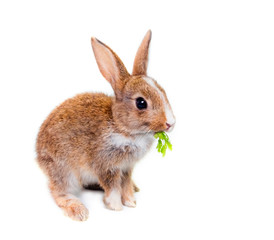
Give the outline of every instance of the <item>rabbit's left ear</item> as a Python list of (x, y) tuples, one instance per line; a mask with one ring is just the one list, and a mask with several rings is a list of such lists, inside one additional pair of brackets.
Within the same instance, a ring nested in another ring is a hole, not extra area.
[(103, 43), (97, 39), (96, 38), (92, 38), (91, 40), (92, 46), (97, 63), (100, 71), (105, 78), (111, 85), (114, 91), (117, 98), (119, 98), (124, 85), (124, 80), (130, 76), (122, 61), (121, 60), (113, 50)]
[(146, 34), (136, 54), (134, 62), (132, 75), (146, 75), (147, 73), (148, 57), (149, 47), (152, 33), (150, 29)]

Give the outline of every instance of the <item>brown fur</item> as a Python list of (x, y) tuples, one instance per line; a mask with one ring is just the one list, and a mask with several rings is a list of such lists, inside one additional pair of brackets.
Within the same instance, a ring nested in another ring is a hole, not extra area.
[[(80, 94), (67, 100), (55, 109), (51, 113), (41, 126), (37, 139), (36, 149), (38, 162), (49, 179), (49, 185), (52, 195), (58, 206), (62, 208), (67, 215), (75, 220), (86, 220), (88, 216), (88, 209), (74, 196), (80, 188), (94, 184), (101, 187), (105, 192), (104, 202), (108, 208), (118, 210), (120, 202), (128, 206), (135, 206), (134, 192), (139, 190), (132, 181), (131, 177), (134, 164), (143, 156), (152, 144), (154, 132), (166, 130), (166, 118), (163, 103), (156, 90), (151, 87), (142, 77), (146, 73), (148, 50), (151, 34), (149, 30), (137, 53), (134, 64), (134, 76), (129, 75), (124, 65), (117, 55), (107, 46), (94, 38), (92, 38), (92, 45), (99, 68), (104, 77), (109, 81), (115, 91), (115, 97), (111, 97), (101, 93), (88, 93)], [(144, 97), (148, 103), (148, 107), (145, 111), (137, 109), (135, 103), (136, 97)], [(164, 90), (160, 88), (165, 95)]]

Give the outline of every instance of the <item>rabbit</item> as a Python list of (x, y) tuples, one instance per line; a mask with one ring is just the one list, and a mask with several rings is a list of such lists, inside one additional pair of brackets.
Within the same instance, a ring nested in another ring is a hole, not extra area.
[(129, 74), (123, 63), (113, 50), (93, 36), (91, 42), (97, 64), (102, 75), (111, 85), (114, 91), (114, 96), (109, 96), (103, 93), (83, 93), (67, 100), (53, 110), (40, 127), (36, 142), (37, 162), (48, 178), (50, 192), (56, 203), (64, 212), (68, 216), (74, 220), (82, 221), (87, 220), (89, 212), (82, 202), (76, 196), (82, 188), (94, 184), (105, 190), (103, 200), (106, 207), (112, 210), (122, 210), (123, 206), (136, 207), (134, 192), (138, 190), (131, 178), (134, 164), (146, 154), (153, 143), (155, 133), (161, 131), (171, 131), (175, 124), (175, 118), (166, 94), (163, 88), (153, 79), (147, 76), (148, 53), (151, 37), (151, 31), (149, 30), (142, 41), (135, 58), (132, 75)]

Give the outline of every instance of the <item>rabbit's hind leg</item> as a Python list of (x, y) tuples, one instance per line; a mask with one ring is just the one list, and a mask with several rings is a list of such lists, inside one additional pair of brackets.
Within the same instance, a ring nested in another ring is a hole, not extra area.
[(57, 205), (63, 210), (65, 214), (74, 220), (80, 221), (84, 221), (88, 219), (89, 212), (87, 208), (84, 205), (73, 193), (69, 193), (73, 191), (68, 191), (69, 188), (65, 189), (60, 188), (59, 186), (52, 182), (51, 181), (49, 185), (51, 192), (51, 193)]
[(50, 187), (51, 193), (57, 205), (63, 210), (65, 214), (74, 220), (80, 221), (84, 221), (88, 219), (89, 214), (88, 210), (78, 198), (74, 195), (67, 192), (61, 190), (57, 188), (52, 184), (50, 184)]

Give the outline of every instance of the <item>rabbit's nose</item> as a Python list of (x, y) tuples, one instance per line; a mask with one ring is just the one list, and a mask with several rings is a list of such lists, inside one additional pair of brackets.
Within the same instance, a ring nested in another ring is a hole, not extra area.
[(168, 132), (172, 131), (173, 127), (174, 127), (175, 123), (166, 123), (167, 128), (166, 129), (167, 132), (170, 131)]
[(166, 123), (167, 129), (166, 127), (166, 131), (168, 131), (172, 128), (174, 124)]

